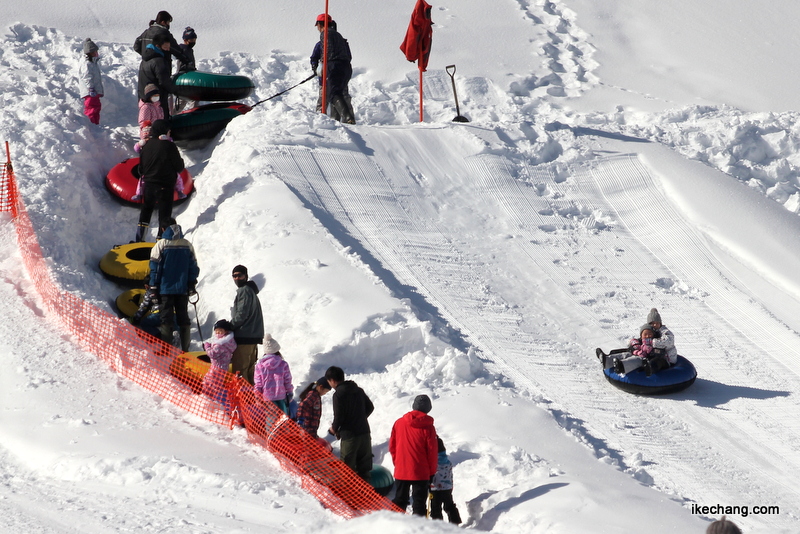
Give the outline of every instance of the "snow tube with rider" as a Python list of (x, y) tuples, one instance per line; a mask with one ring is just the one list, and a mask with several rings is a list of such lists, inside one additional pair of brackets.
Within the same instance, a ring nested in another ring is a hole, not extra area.
[[(695, 382), (697, 376), (697, 372), (694, 366), (688, 359), (679, 355), (676, 364), (666, 369), (661, 370), (648, 376), (642, 367), (626, 374), (618, 374), (611, 368), (602, 370), (606, 379), (613, 385), (626, 392), (643, 395), (657, 395), (677, 392), (687, 388)], [(601, 349), (597, 349), (598, 358), (602, 353)]]
[(154, 242), (138, 242), (124, 245), (116, 245), (102, 257), (99, 263), (100, 269), (107, 278), (120, 284), (126, 286), (141, 287), (150, 274), (149, 263), (150, 255)]
[(201, 148), (206, 145), (224, 129), (231, 120), (250, 111), (252, 107), (239, 103), (213, 103), (197, 107), (172, 116), (170, 123), (172, 137), (177, 146), (188, 149)]
[(238, 75), (219, 74), (197, 71), (191, 71), (178, 75), (173, 81), (176, 87), (175, 94), (188, 100), (201, 101), (234, 101), (248, 97), (254, 89), (254, 83), (249, 77)]
[[(133, 158), (129, 158), (118, 164), (110, 170), (105, 179), (105, 185), (115, 198), (125, 204), (136, 206), (141, 205), (142, 199), (133, 200), (137, 187), (139, 178), (138, 165), (140, 160), (137, 156)], [(184, 199), (180, 199), (176, 191), (173, 196), (173, 202), (177, 204), (187, 199), (194, 187), (193, 180), (188, 170), (184, 169), (180, 174), (183, 181), (183, 191), (186, 196)]]

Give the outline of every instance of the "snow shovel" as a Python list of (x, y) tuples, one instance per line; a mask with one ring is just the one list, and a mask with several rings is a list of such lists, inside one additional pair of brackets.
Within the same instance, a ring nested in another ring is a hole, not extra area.
[[(200, 327), (199, 317), (197, 313), (197, 304), (199, 301), (199, 294), (195, 290), (194, 294), (189, 294), (189, 302), (193, 305), (195, 313), (196, 321), (197, 325), (198, 333), (201, 339), (200, 338), (201, 345), (205, 341)], [(191, 298), (194, 297), (194, 300)]]
[(455, 83), (454, 78), (456, 70), (456, 65), (450, 65), (446, 67), (446, 72), (450, 75), (454, 94), (457, 116), (452, 120), (455, 122), (470, 122), (467, 118), (461, 115), (460, 112)]

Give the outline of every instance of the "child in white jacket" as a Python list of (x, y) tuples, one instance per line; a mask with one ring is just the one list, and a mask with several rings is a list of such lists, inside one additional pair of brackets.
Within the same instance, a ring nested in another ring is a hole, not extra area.
[(85, 55), (85, 61), (82, 61), (79, 66), (79, 81), (80, 95), (84, 102), (84, 113), (93, 124), (99, 124), (101, 107), (100, 98), (104, 96), (104, 91), (100, 69), (98, 64), (99, 58), (98, 46), (88, 37), (83, 44), (83, 51)]

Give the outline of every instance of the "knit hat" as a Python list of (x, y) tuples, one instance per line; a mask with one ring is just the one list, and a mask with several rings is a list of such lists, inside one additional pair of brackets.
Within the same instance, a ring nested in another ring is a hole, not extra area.
[(441, 438), (437, 436), (437, 444), (438, 452), (446, 452), (446, 449), (444, 444)]
[(639, 332), (640, 336), (642, 332), (646, 330), (648, 330), (654, 333), (655, 333), (655, 330), (653, 326), (648, 323), (641, 326), (639, 330)]
[(264, 354), (274, 354), (278, 352), (281, 348), (279, 344), (276, 340), (272, 338), (271, 334), (267, 333), (264, 339)]
[(431, 411), (432, 407), (431, 399), (426, 395), (418, 395), (414, 400), (412, 407), (413, 410), (419, 411), (427, 414)]
[(234, 275), (238, 273), (244, 274), (246, 278), (248, 275), (248, 271), (246, 267), (242, 265), (238, 265), (233, 268), (232, 273)]
[(96, 52), (100, 49), (98, 47), (90, 38), (86, 38), (83, 44), (83, 53), (88, 54)]
[(742, 534), (740, 530), (737, 525), (729, 521), (724, 516), (719, 520), (715, 521), (709, 525), (706, 531), (706, 534)]
[(647, 317), (647, 322), (649, 323), (658, 322), (659, 324), (663, 324), (661, 317), (657, 309), (656, 308), (652, 308), (648, 314)]
[(152, 97), (160, 94), (159, 88), (154, 84), (150, 83), (145, 86), (145, 91), (144, 102), (152, 102)]
[(197, 39), (197, 35), (195, 31), (192, 27), (188, 26), (187, 26), (184, 31), (182, 37), (183, 40), (186, 41), (193, 39)]
[(216, 321), (213, 327), (214, 331), (218, 328), (220, 328), (230, 332), (231, 331), (233, 331), (233, 326), (231, 322), (225, 319), (221, 319), (221, 320)]

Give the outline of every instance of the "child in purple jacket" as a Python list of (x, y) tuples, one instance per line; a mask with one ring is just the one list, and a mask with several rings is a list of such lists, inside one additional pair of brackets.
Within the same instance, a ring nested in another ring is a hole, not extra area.
[(267, 333), (264, 339), (264, 355), (256, 364), (254, 375), (254, 383), (255, 389), (265, 401), (272, 402), (288, 415), (289, 411), (289, 404), (293, 396), (292, 376), (288, 364), (283, 358), (280, 352), (280, 344)]

